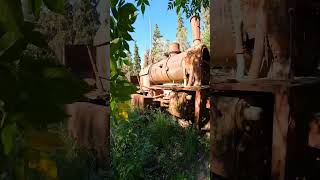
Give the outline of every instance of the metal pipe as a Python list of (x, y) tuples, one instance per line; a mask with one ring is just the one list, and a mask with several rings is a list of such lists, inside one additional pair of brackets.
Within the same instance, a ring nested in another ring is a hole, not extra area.
[(200, 43), (201, 43), (200, 32), (200, 18), (197, 16), (192, 16), (190, 19), (191, 27), (192, 29), (193, 43), (194, 46)]

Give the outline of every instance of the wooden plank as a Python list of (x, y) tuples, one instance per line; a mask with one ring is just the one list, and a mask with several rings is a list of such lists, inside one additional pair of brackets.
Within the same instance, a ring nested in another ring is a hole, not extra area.
[(274, 180), (284, 180), (285, 178), (286, 163), (287, 145), (287, 137), (289, 121), (289, 109), (290, 109), (288, 101), (288, 89), (286, 88), (281, 88), (276, 92), (275, 93), (275, 98), (274, 117), (273, 121), (272, 154), (272, 168), (271, 172), (272, 178)]
[(211, 88), (217, 90), (226, 90), (231, 91), (229, 90), (240, 91), (246, 91), (263, 92), (273, 92), (276, 90), (277, 86), (275, 85), (270, 85), (262, 83), (220, 83), (216, 84), (211, 84)]

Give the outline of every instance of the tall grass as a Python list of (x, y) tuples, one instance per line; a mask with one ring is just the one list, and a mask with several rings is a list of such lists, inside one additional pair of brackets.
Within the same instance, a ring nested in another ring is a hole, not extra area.
[(195, 179), (199, 171), (203, 159), (208, 159), (208, 148), (207, 141), (200, 137), (195, 129), (191, 127), (186, 129), (180, 127), (173, 117), (159, 110), (146, 110), (142, 112), (138, 110), (132, 110), (127, 121), (120, 121), (116, 124), (112, 122), (111, 133), (111, 147), (112, 169), (114, 179)]

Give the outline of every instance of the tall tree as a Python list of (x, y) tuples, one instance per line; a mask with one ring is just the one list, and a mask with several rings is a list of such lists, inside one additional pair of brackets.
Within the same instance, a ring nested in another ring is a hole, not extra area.
[(210, 48), (210, 8), (208, 7), (204, 8), (202, 8), (202, 15), (203, 19), (202, 17), (204, 24), (203, 29), (203, 33), (202, 38), (204, 43), (208, 48), (209, 50)]
[(160, 30), (158, 24), (156, 24), (155, 27), (153, 34), (153, 39), (152, 46), (153, 46), (151, 51), (152, 63), (159, 61), (162, 57), (164, 53), (163, 50), (162, 42), (160, 41), (162, 41), (162, 37), (163, 37), (160, 32)]
[(134, 48), (134, 59), (133, 57), (134, 63), (134, 74), (136, 75), (140, 72), (141, 68), (140, 62), (141, 64), (141, 59), (139, 55), (139, 49), (137, 44), (135, 41)]
[(150, 49), (146, 49), (144, 55), (143, 62), (143, 66), (144, 68), (148, 66), (151, 62), (150, 61)]
[(189, 48), (190, 46), (189, 41), (188, 43), (187, 33), (187, 29), (184, 25), (183, 19), (181, 15), (181, 13), (179, 13), (178, 16), (178, 24), (176, 36), (176, 40), (180, 45), (180, 49), (182, 52)]
[(132, 59), (132, 55), (130, 51), (127, 51), (126, 54), (125, 62), (124, 63), (120, 63), (118, 66), (120, 67), (121, 71), (125, 73), (125, 76), (128, 78), (126, 79), (130, 79), (130, 76), (134, 74), (133, 69), (134, 71), (134, 64)]

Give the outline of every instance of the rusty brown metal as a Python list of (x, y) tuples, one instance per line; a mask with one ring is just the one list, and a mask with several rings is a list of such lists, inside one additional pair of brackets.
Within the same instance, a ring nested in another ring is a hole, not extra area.
[(132, 94), (131, 97), (131, 104), (135, 107), (140, 108), (142, 110), (146, 108), (147, 106), (151, 106), (153, 102), (154, 97), (146, 96), (138, 94)]
[(130, 82), (135, 85), (139, 85), (139, 83), (138, 76), (130, 76)]
[(169, 45), (169, 52), (170, 56), (175, 55), (181, 53), (180, 48), (180, 44), (176, 42), (172, 43)]
[(149, 70), (150, 82), (154, 84), (170, 83), (175, 82), (182, 82), (184, 78), (183, 63), (186, 53), (184, 52), (163, 60), (151, 65)]
[(200, 32), (200, 18), (197, 16), (192, 16), (190, 19), (191, 26), (192, 30), (193, 41), (194, 45), (196, 45), (200, 43), (201, 43)]
[[(151, 65), (143, 69), (139, 74), (141, 79), (140, 80), (142, 83), (144, 87), (150, 87), (151, 84), (156, 85), (156, 84), (173, 83), (182, 83), (186, 77), (185, 74), (185, 62), (187, 55), (188, 57), (188, 52), (194, 51), (194, 48), (191, 48), (183, 52), (167, 58)], [(209, 58), (210, 58), (207, 54), (208, 51), (205, 45), (201, 44), (196, 48), (198, 48), (202, 49), (199, 51), (200, 63), (205, 62), (209, 62)], [(201, 68), (205, 68), (209, 64), (204, 64)], [(203, 73), (204, 73), (201, 69), (196, 72)], [(207, 76), (210, 72), (206, 72)]]

